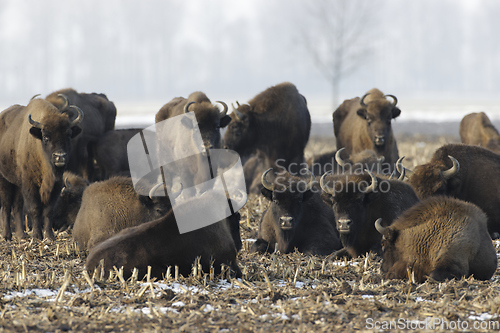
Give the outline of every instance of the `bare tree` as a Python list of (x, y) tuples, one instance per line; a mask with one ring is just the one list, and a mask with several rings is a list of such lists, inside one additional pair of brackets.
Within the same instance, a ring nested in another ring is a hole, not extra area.
[(303, 11), (305, 26), (301, 26), (299, 39), (300, 43), (311, 57), (316, 67), (331, 85), (334, 109), (338, 106), (340, 84), (343, 79), (361, 67), (363, 61), (369, 57), (373, 48), (376, 36), (375, 29), (380, 10), (378, 3), (371, 0), (317, 0), (304, 3), (305, 7)]

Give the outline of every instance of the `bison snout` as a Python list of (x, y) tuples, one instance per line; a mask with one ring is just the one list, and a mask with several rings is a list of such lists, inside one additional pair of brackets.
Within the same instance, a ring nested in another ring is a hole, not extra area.
[(385, 135), (375, 135), (375, 145), (384, 145), (385, 141)]
[(53, 153), (53, 161), (54, 165), (58, 167), (62, 167), (66, 165), (67, 159), (67, 154), (65, 153), (59, 152), (55, 152), (57, 153)]
[(292, 224), (293, 218), (291, 217), (281, 217), (280, 220), (280, 225), (281, 229), (285, 230), (289, 230), (292, 229), (293, 225)]
[(352, 224), (352, 220), (348, 219), (339, 219), (337, 224), (338, 226), (338, 231), (341, 233), (349, 233)]

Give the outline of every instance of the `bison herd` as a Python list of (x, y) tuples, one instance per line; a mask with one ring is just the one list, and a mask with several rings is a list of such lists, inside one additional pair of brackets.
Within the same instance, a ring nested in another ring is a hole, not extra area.
[[(194, 113), (205, 149), (230, 149), (236, 151), (242, 159), (247, 192), (262, 196), (271, 202), (259, 221), (257, 239), (249, 251), (286, 253), (297, 251), (310, 255), (326, 256), (329, 260), (358, 257), (371, 251), (382, 257), (381, 269), (387, 278), (413, 278), (416, 282), (473, 276), (477, 279), (489, 280), (497, 269), (497, 258), (492, 239), (500, 237), (500, 136), (484, 112), (465, 116), (460, 125), (461, 144), (447, 144), (437, 150), (430, 161), (411, 170), (404, 168), (392, 129), (392, 120), (401, 114), (396, 96), (373, 89), (359, 97), (344, 101), (332, 114), (337, 149), (305, 160), (304, 151), (310, 135), (311, 119), (306, 100), (292, 83), (285, 82), (262, 91), (246, 104), (236, 103), (229, 115), (226, 102), (213, 102), (202, 92), (194, 92), (186, 98), (176, 97), (162, 107), (155, 116), (156, 123), (184, 113)], [(32, 238), (55, 240), (54, 231), (69, 229), (82, 250), (88, 250), (86, 270), (123, 268), (124, 277), (130, 276), (136, 267), (141, 275), (151, 267), (152, 276), (161, 277), (169, 267), (175, 266), (179, 273), (188, 276), (194, 263), (204, 271), (216, 272), (226, 265), (235, 276), (241, 276), (237, 255), (242, 246), (240, 235), (240, 214), (236, 212), (214, 224), (188, 233), (179, 233), (175, 213), (196, 208), (208, 213), (214, 210), (212, 193), (200, 193), (196, 201), (187, 200), (174, 211), (171, 202), (197, 182), (184, 174), (196, 176), (196, 163), (177, 164), (175, 171), (184, 182), (176, 185), (174, 179), (145, 180), (134, 185), (128, 163), (127, 143), (135, 135), (143, 133), (141, 128), (115, 129), (116, 107), (104, 94), (77, 92), (71, 88), (50, 93), (46, 98), (33, 97), (26, 106), (14, 105), (0, 113), (0, 195), (2, 236), (6, 240), (28, 237), (26, 231), (32, 228)], [(172, 189), (167, 196), (165, 190), (167, 186)]]

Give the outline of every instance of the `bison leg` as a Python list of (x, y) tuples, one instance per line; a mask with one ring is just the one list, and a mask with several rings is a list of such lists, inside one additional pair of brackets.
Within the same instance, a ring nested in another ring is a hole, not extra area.
[(450, 261), (445, 263), (436, 265), (435, 269), (430, 273), (430, 277), (437, 281), (442, 281), (448, 279), (454, 279), (452, 278), (460, 279), (461, 277), (468, 276), (468, 265), (458, 262), (454, 261)]
[(13, 200), (13, 194), (15, 190), (15, 186), (10, 183), (2, 177), (0, 177), (0, 204), (2, 208), (1, 218), (2, 220), (2, 226), (3, 228), (2, 233), (2, 237), (6, 240), (12, 240), (12, 234), (10, 222), (11, 220), (11, 211)]
[(344, 257), (348, 259), (351, 259), (352, 257), (347, 248), (343, 248), (335, 252), (328, 256), (328, 259), (332, 259), (332, 260), (336, 259), (340, 259)]
[(28, 218), (32, 223), (32, 230), (33, 228), (32, 237), (41, 240), (43, 239), (42, 230), (43, 217), (42, 214), (43, 209), (41, 201), (39, 196), (37, 197), (38, 192), (36, 188), (23, 188), (24, 207), (28, 216)]
[(20, 189), (16, 189), (16, 193), (14, 199), (11, 214), (12, 212), (12, 217), (14, 221), (16, 238), (21, 239), (25, 239), (28, 237), (25, 231), (25, 217), (23, 209), (23, 202)]
[(274, 251), (274, 246), (273, 246), (263, 239), (258, 238), (255, 243), (251, 245), (250, 252), (255, 252), (264, 253), (268, 252), (269, 253), (273, 253)]

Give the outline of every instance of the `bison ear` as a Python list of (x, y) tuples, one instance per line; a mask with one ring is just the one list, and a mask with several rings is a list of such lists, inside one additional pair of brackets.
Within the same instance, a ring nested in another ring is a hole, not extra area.
[(392, 118), (396, 118), (401, 114), (401, 110), (399, 108), (395, 107), (392, 110)]
[(230, 116), (229, 115), (225, 115), (224, 117), (220, 119), (220, 123), (219, 123), (221, 128), (223, 128), (227, 126), (230, 122), (232, 120)]
[(42, 130), (39, 128), (35, 127), (31, 127), (29, 131), (31, 135), (40, 140), (42, 139)]
[(321, 196), (322, 199), (327, 205), (332, 206), (334, 203), (332, 194), (326, 193), (322, 191)]
[(399, 233), (399, 231), (391, 228), (386, 228), (385, 232), (384, 230), (383, 238), (388, 241), (392, 243), (394, 243)]
[(366, 120), (367, 118), (367, 110), (363, 108), (361, 108), (357, 110), (357, 115)]
[(79, 135), (82, 131), (81, 127), (75, 126), (71, 128), (72, 131), (71, 138), (74, 138)]
[(272, 191), (271, 191), (268, 189), (264, 187), (261, 190), (262, 195), (267, 198), (267, 199), (272, 200)]

